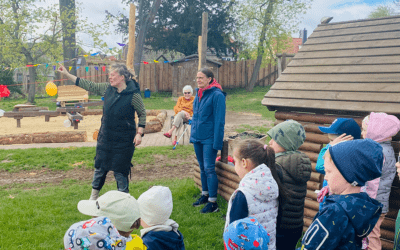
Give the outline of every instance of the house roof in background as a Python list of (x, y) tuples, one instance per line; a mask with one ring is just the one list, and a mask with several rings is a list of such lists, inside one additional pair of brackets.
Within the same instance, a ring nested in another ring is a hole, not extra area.
[[(194, 55), (190, 55), (185, 57), (181, 59), (176, 60), (172, 62), (169, 63), (172, 65), (176, 63), (181, 63), (187, 61), (194, 60), (198, 60), (199, 57), (198, 54), (192, 54)], [(217, 66), (222, 66), (222, 63), (212, 60), (206, 59), (207, 62), (209, 62), (219, 65)]]

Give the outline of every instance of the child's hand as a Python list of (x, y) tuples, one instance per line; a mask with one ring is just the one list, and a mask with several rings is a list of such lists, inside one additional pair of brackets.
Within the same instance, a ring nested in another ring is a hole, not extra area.
[(400, 162), (397, 162), (395, 165), (397, 169), (398, 176), (400, 177)]
[(332, 141), (330, 143), (331, 146), (333, 146), (340, 142), (351, 140), (353, 140), (354, 139), (352, 135), (346, 135), (345, 133), (341, 135), (336, 138)]

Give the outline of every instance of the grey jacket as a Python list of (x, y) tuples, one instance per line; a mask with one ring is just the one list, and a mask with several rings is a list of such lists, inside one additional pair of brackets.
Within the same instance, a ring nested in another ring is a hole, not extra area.
[(395, 168), (396, 161), (394, 151), (391, 145), (391, 141), (386, 141), (379, 144), (383, 147), (383, 152), (385, 159), (382, 169), (382, 174), (380, 178), (376, 199), (383, 204), (382, 213), (387, 213), (389, 210), (389, 198), (392, 184), (396, 174), (396, 166)]

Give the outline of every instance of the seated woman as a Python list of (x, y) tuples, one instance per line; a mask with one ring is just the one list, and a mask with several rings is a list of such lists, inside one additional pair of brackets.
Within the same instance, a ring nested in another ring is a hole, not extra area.
[(183, 92), (184, 96), (179, 97), (179, 98), (175, 107), (174, 106), (175, 115), (173, 124), (170, 130), (163, 134), (168, 138), (171, 138), (172, 134), (175, 129), (177, 129), (172, 144), (175, 145), (177, 140), (177, 134), (179, 130), (183, 127), (183, 122), (188, 122), (191, 117), (193, 114), (193, 105), (194, 97), (192, 96), (193, 92), (193, 88), (189, 85), (187, 85), (183, 88)]

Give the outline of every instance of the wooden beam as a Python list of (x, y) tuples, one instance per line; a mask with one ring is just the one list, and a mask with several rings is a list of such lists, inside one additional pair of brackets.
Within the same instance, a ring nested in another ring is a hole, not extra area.
[(201, 49), (201, 62), (199, 59), (199, 67), (202, 68), (206, 66), (206, 57), (207, 49), (207, 45), (208, 21), (208, 14), (207, 12), (203, 12), (202, 17), (202, 29), (201, 44), (202, 42)]
[(200, 70), (202, 65), (201, 63), (202, 59), (202, 36), (199, 36), (198, 39), (198, 55), (199, 57), (198, 70)]
[(136, 15), (135, 17), (136, 9), (136, 8), (134, 4), (130, 4), (129, 26), (129, 41), (127, 58), (126, 63), (128, 69), (130, 69), (134, 70), (134, 60), (135, 42), (135, 27), (136, 19), (135, 21)]

